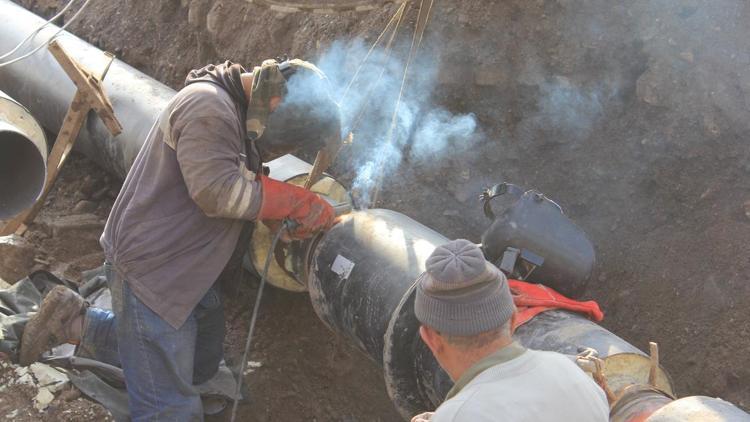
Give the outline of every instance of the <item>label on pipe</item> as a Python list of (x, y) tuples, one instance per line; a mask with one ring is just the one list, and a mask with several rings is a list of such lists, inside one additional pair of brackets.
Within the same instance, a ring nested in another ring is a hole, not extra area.
[(341, 255), (337, 255), (331, 267), (331, 270), (344, 280), (349, 277), (355, 265), (354, 263)]

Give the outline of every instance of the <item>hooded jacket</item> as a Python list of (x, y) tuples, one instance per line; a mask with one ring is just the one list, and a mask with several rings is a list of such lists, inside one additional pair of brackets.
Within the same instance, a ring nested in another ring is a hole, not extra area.
[(259, 213), (262, 191), (255, 174), (263, 168), (255, 146), (246, 142), (245, 117), (247, 101), (239, 78), (244, 69), (227, 61), (220, 65), (211, 65), (190, 72), (184, 88), (180, 90), (158, 117), (133, 164), (111, 211), (100, 241), (107, 259), (141, 301), (176, 329), (184, 323), (200, 300), (216, 280), (233, 254), (245, 221), (254, 221)]

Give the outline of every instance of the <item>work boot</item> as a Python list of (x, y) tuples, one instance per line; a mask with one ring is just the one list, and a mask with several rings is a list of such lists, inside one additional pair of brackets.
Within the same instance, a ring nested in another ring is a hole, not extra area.
[(86, 305), (84, 299), (74, 291), (64, 286), (55, 286), (46, 296), (42, 302), (38, 311), (26, 324), (22, 337), (19, 360), (20, 364), (26, 366), (38, 360), (42, 353), (54, 347), (77, 339), (73, 338), (75, 334), (80, 337), (80, 329), (73, 324), (82, 324), (82, 319), (86, 309)]

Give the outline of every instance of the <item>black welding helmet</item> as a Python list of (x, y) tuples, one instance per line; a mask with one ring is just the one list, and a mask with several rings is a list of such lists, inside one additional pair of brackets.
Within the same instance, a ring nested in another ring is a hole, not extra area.
[[(332, 98), (330, 85), (324, 73), (313, 64), (297, 59), (289, 60), (265, 60), (263, 65), (254, 69), (253, 96), (249, 105), (246, 123), (249, 137), (254, 139), (262, 160), (267, 162), (282, 155), (298, 151), (313, 152), (321, 149), (330, 142), (339, 141), (341, 137), (341, 118), (338, 104)], [(275, 96), (282, 97), (281, 103), (271, 112), (269, 99)]]

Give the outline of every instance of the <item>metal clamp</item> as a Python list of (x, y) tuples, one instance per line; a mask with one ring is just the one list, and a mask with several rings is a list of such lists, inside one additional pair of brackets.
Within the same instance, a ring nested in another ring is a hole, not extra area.
[(483, 191), (479, 199), (484, 202), (483, 207), (484, 213), (487, 218), (494, 221), (496, 217), (491, 207), (491, 203), (492, 199), (505, 194), (510, 194), (519, 199), (524, 193), (523, 189), (516, 185), (504, 182), (495, 185), (484, 190)]
[[(545, 258), (527, 249), (520, 249), (508, 247), (505, 251), (499, 263), (498, 268), (508, 276), (523, 281), (527, 280), (528, 278), (535, 269), (542, 266)], [(517, 265), (520, 267), (518, 271), (516, 269)]]

